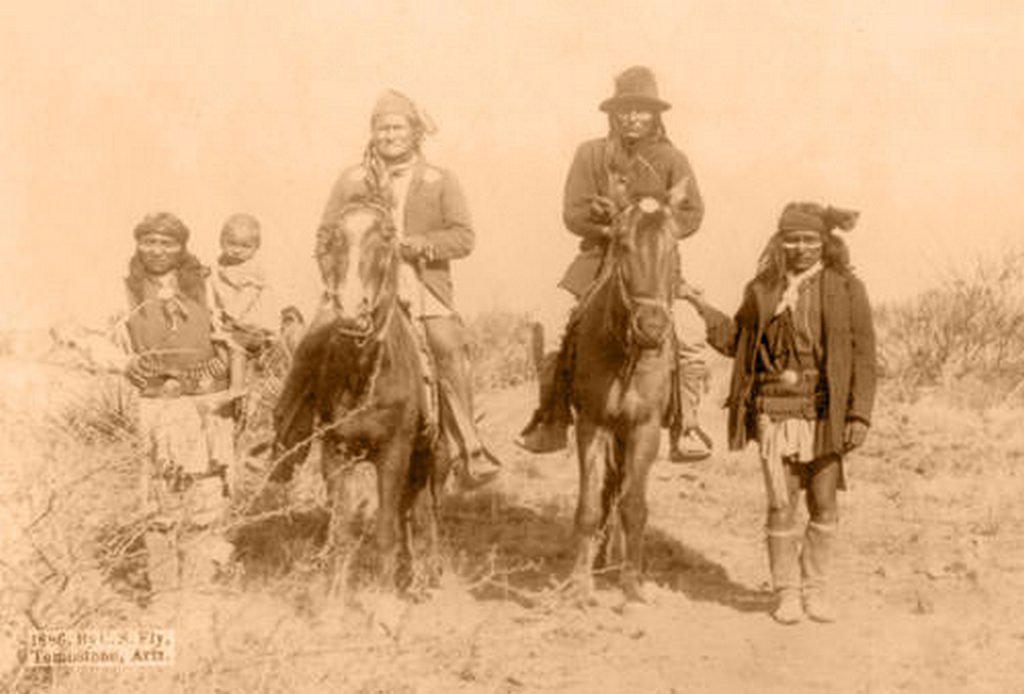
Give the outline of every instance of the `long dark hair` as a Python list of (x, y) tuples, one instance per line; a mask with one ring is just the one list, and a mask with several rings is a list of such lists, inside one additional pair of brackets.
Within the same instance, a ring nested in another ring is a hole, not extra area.
[(637, 161), (643, 162), (644, 166), (652, 171), (650, 157), (654, 148), (668, 146), (672, 146), (659, 112), (653, 112), (654, 119), (652, 133), (629, 145), (622, 139), (620, 127), (614, 113), (608, 113), (609, 129), (609, 134), (606, 140), (603, 156), (603, 164), (605, 172), (610, 176), (614, 174), (629, 177), (628, 173)]
[[(382, 204), (389, 208), (393, 208), (394, 204), (393, 196), (390, 186), (390, 177), (387, 164), (379, 154), (371, 136), (371, 139), (364, 151), (362, 164), (367, 173), (368, 195), (368, 200)], [(422, 128), (417, 131), (414, 127), (414, 135), (415, 139), (410, 160), (423, 155), (421, 151), (423, 134)]]
[(771, 287), (782, 285), (787, 273), (786, 256), (783, 246), (783, 234), (788, 231), (818, 231), (822, 240), (822, 265), (843, 272), (851, 272), (850, 255), (846, 242), (834, 233), (835, 229), (850, 231), (855, 227), (859, 217), (859, 211), (811, 202), (788, 202), (780, 215), (776, 232), (770, 239), (759, 258), (755, 279)]
[[(185, 296), (205, 306), (206, 302), (206, 296), (205, 283), (208, 271), (197, 258), (183, 247), (173, 271), (175, 273), (179, 289)], [(144, 300), (144, 288), (145, 280), (150, 276), (143, 264), (137, 251), (129, 260), (128, 273), (125, 282), (132, 304), (137, 305)]]
[[(784, 283), (787, 272), (785, 251), (782, 244), (783, 232), (776, 232), (767, 243), (759, 258), (755, 280), (770, 287), (778, 286)], [(849, 249), (844, 239), (831, 232), (822, 232), (822, 265), (843, 272), (848, 272), (852, 270)]]
[[(654, 122), (654, 126), (652, 134), (642, 140), (645, 141), (670, 142), (660, 112), (656, 111), (652, 111)], [(621, 143), (621, 137), (620, 128), (614, 112), (608, 113), (609, 131), (610, 138)]]

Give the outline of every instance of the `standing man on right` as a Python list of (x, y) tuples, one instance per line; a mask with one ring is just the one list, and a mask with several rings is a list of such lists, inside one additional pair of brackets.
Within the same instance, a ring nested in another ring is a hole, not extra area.
[[(615, 77), (615, 93), (599, 105), (608, 116), (609, 131), (607, 136), (585, 142), (578, 148), (566, 180), (563, 207), (563, 220), (569, 231), (581, 238), (578, 253), (558, 285), (577, 299), (584, 295), (598, 275), (615, 217), (630, 204), (645, 197), (655, 198), (669, 208), (677, 240), (685, 239), (697, 231), (703, 218), (704, 208), (696, 180), (687, 158), (668, 138), (661, 114), (672, 106), (659, 97), (655, 76), (649, 68), (634, 65)], [(571, 316), (555, 360), (546, 360), (540, 376), (540, 404), (518, 442), (530, 452), (543, 453), (558, 450), (567, 446), (567, 428), (571, 419), (565, 382), (573, 339), (573, 320)], [(676, 389), (684, 398), (700, 390), (698, 386)], [(557, 330), (545, 330), (548, 336), (556, 336)]]
[[(837, 619), (828, 591), (829, 572), (838, 526), (837, 490), (845, 489), (844, 456), (864, 444), (870, 424), (876, 389), (876, 345), (871, 309), (864, 284), (853, 272), (846, 243), (834, 230), (851, 231), (858, 218), (858, 212), (809, 202), (792, 202), (784, 207), (775, 231), (762, 253), (756, 275), (745, 289), (743, 302), (733, 318), (708, 303), (698, 291), (682, 289), (683, 296), (697, 308), (706, 323), (708, 342), (719, 352), (734, 359), (728, 405), (729, 448), (740, 451), (750, 440), (758, 443), (768, 504), (766, 528), (769, 567), (778, 603), (772, 615), (779, 623), (794, 624), (806, 615), (819, 623)], [(803, 492), (810, 517), (805, 529), (800, 529), (796, 513)]]

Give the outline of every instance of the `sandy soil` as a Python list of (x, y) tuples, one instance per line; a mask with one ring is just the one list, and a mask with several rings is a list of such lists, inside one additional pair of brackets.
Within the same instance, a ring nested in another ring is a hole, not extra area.
[[(197, 588), (143, 610), (94, 570), (76, 574), (60, 607), (49, 610), (55, 625), (73, 613), (82, 627), (173, 623), (179, 639), (173, 668), (28, 670), (20, 674), (18, 689), (63, 692), (347, 692), (393, 694), (423, 692), (1006, 692), (1024, 690), (1024, 482), (1024, 411), (1000, 408), (984, 414), (954, 409), (937, 394), (907, 405), (882, 396), (868, 446), (848, 460), (849, 491), (841, 498), (841, 540), (835, 573), (842, 618), (838, 624), (779, 626), (768, 617), (767, 568), (762, 545), (763, 506), (761, 480), (753, 452), (725, 452), (722, 412), (717, 409), (725, 377), (719, 372), (702, 416), (717, 443), (714, 458), (694, 466), (658, 461), (651, 479), (647, 563), (650, 605), (625, 606), (611, 581), (599, 590), (599, 606), (580, 610), (557, 590), (569, 570), (569, 548), (577, 466), (571, 454), (527, 455), (510, 442), (533, 406), (533, 386), (481, 394), (484, 430), (507, 465), (503, 476), (491, 489), (445, 501), (445, 540), (449, 566), (440, 587), (401, 601), (366, 590), (347, 600), (323, 600), (322, 578), (313, 565), (298, 560), (289, 571), (261, 581), (239, 579)], [(126, 462), (76, 482), (75, 493), (56, 497), (76, 523), (55, 530), (81, 543), (83, 557), (102, 526), (126, 511), (131, 467)], [(47, 499), (25, 497), (33, 461), (56, 476), (70, 451), (40, 451), (37, 440), (31, 453), (5, 460), (0, 500), (16, 519), (35, 519)], [(8, 425), (4, 452), (24, 451), (33, 441), (15, 437)], [(24, 547), (24, 538), (7, 532), (7, 547)], [(23, 587), (7, 594), (8, 618)], [(113, 460), (116, 447), (91, 453)], [(91, 609), (74, 611), (72, 597)], [(4, 423), (9, 425), (15, 408), (7, 407)], [(309, 477), (307, 493), (318, 493)], [(19, 557), (5, 552), (9, 565)]]

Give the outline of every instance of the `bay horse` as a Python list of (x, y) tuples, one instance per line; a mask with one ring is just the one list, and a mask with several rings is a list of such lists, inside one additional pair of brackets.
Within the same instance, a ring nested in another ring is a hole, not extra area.
[[(378, 504), (375, 529), (378, 581), (383, 589), (405, 588), (412, 580), (411, 522), (414, 505), (419, 502), (427, 530), (430, 559), (436, 569), (438, 502), (450, 464), (436, 422), (436, 405), (425, 383), (427, 363), (410, 317), (400, 304), (398, 295), (399, 241), (388, 210), (372, 201), (357, 201), (344, 206), (330, 232), (327, 295), (335, 297), (335, 316), (327, 325), (312, 329), (305, 339), (316, 345), (307, 387), (320, 424), (313, 435), (322, 437), (321, 464), (332, 518), (328, 535), (337, 573), (344, 559), (344, 550), (353, 550), (351, 473), (359, 462), (372, 462), (376, 470)], [(309, 426), (297, 426), (294, 433), (284, 432), (280, 445), (304, 458), (309, 449)], [(334, 585), (348, 578), (334, 575)]]
[(576, 437), (580, 473), (578, 502), (575, 518), (575, 562), (572, 579), (583, 600), (592, 600), (594, 563), (599, 549), (607, 550), (611, 515), (617, 513), (625, 542), (619, 582), (628, 601), (644, 601), (641, 583), (643, 552), (643, 536), (647, 520), (646, 489), (649, 470), (658, 453), (663, 417), (670, 402), (674, 344), (671, 338), (671, 302), (677, 262), (673, 221), (664, 203), (646, 196), (623, 209), (612, 224), (601, 271), (577, 309), (574, 329), (575, 345), (569, 373), (571, 402), (576, 414)]

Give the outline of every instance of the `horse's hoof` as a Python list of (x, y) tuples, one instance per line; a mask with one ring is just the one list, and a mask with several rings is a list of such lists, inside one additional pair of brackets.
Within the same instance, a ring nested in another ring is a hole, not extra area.
[(642, 604), (647, 604), (648, 600), (645, 592), (641, 584), (638, 580), (632, 579), (623, 582), (622, 590), (627, 603)]
[(573, 596), (571, 600), (572, 606), (580, 610), (585, 610), (599, 607), (600, 604), (596, 597), (593, 593), (578, 593)]
[(599, 604), (596, 598), (592, 581), (574, 581), (569, 584), (567, 592), (567, 599), (570, 604), (575, 607), (581, 609), (597, 607)]
[(379, 593), (370, 600), (368, 605), (363, 605), (367, 610), (369, 620), (372, 626), (392, 638), (397, 638), (404, 619), (408, 611), (409, 605), (394, 593)]

